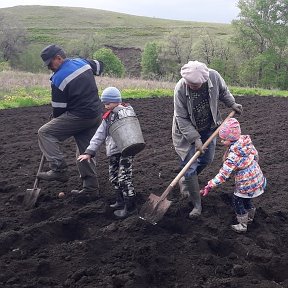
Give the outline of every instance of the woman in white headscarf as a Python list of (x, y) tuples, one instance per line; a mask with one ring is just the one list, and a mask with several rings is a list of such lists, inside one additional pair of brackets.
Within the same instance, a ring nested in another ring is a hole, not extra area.
[(174, 95), (174, 112), (172, 128), (172, 136), (173, 144), (177, 153), (181, 159), (181, 169), (190, 160), (198, 149), (202, 154), (197, 161), (193, 163), (179, 182), (181, 194), (185, 197), (190, 197), (194, 206), (193, 210), (189, 213), (189, 217), (191, 218), (200, 216), (202, 210), (199, 185), (198, 180), (198, 176), (203, 170), (208, 165), (212, 163), (215, 153), (216, 139), (213, 140), (204, 152), (202, 148), (203, 144), (221, 123), (221, 116), (218, 107), (219, 100), (223, 102), (227, 107), (230, 107), (240, 115), (242, 112), (242, 105), (235, 102), (235, 99), (228, 89), (224, 80), (216, 70), (210, 69), (203, 63), (196, 61), (190, 61), (181, 68), (181, 78), (175, 86)]

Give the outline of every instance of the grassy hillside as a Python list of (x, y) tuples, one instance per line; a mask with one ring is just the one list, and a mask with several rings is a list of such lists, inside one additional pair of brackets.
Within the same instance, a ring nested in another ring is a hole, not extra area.
[(22, 22), (24, 27), (28, 30), (31, 41), (36, 44), (58, 43), (64, 45), (73, 40), (78, 39), (86, 35), (96, 35), (103, 38), (105, 44), (112, 45), (118, 47), (134, 47), (143, 49), (146, 42), (161, 39), (172, 31), (181, 29), (183, 38), (190, 37), (191, 31), (193, 31), (193, 39), (196, 43), (199, 37), (205, 31), (223, 38), (225, 38), (233, 33), (232, 27), (228, 24), (206, 23), (183, 21), (169, 20), (129, 15), (121, 13), (110, 12), (102, 10), (94, 9), (62, 7), (36, 6), (18, 6), (16, 7), (0, 9), (0, 17), (4, 15), (15, 18)]

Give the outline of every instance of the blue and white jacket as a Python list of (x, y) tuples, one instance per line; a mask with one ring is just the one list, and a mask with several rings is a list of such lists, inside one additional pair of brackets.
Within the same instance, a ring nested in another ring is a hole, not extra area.
[(62, 64), (55, 72), (50, 79), (51, 80), (52, 96), (53, 117), (55, 118), (67, 111), (76, 116), (82, 118), (92, 118), (96, 117), (102, 113), (102, 105), (98, 93), (98, 89), (95, 80), (94, 75), (100, 75), (103, 70), (103, 64), (101, 61), (76, 58), (77, 59), (66, 59)]

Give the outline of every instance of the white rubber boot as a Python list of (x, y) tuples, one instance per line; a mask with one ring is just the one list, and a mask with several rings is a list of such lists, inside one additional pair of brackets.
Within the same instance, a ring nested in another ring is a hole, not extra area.
[(233, 230), (238, 233), (245, 233), (247, 231), (248, 217), (248, 213), (247, 213), (243, 215), (237, 215), (237, 219), (239, 224), (233, 225), (231, 225), (232, 230)]

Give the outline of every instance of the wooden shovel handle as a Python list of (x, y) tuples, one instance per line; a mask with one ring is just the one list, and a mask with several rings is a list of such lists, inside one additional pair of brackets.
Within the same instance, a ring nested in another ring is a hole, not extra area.
[[(161, 196), (161, 199), (165, 199), (170, 192), (176, 185), (179, 181), (184, 175), (189, 168), (197, 159), (201, 154), (201, 152), (197, 151), (196, 152), (193, 156), (189, 161), (182, 169), (170, 184)], [(219, 131), (225, 122), (227, 120), (235, 115), (235, 111), (233, 111), (229, 113), (229, 114), (222, 123), (211, 135), (206, 141), (203, 145), (202, 148), (205, 149), (207, 148), (214, 138), (218, 135)]]

